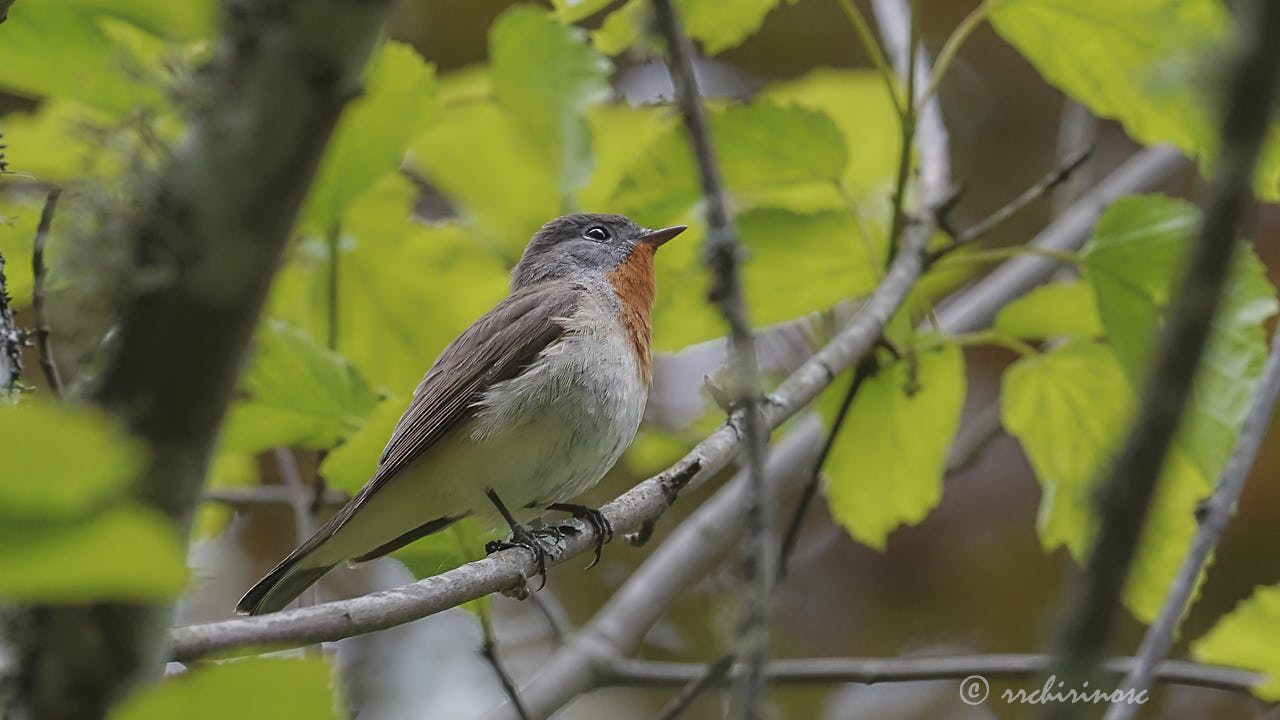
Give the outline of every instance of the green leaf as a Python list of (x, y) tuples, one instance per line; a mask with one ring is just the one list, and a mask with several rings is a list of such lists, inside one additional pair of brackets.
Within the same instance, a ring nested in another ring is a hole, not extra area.
[[(841, 132), (826, 114), (799, 107), (786, 108), (766, 103), (761, 103), (711, 112), (710, 121), (725, 183), (732, 190), (748, 190), (824, 181), (830, 183), (838, 182), (845, 174), (846, 152)], [(692, 153), (684, 126), (674, 126), (650, 144), (639, 161), (620, 182), (612, 202), (618, 210), (649, 224), (663, 223), (685, 211), (702, 197)]]
[[(408, 395), (445, 345), (505, 296), (509, 276), (500, 257), (489, 247), (482, 233), (456, 225), (425, 227), (408, 216), (416, 191), (404, 178), (392, 172), (358, 199), (346, 216), (339, 258), (337, 351), (357, 367), (371, 385)], [(307, 242), (297, 247), (275, 283), (270, 315), (302, 328), (313, 337), (327, 336), (329, 283), (327, 249), (323, 242)]]
[(917, 352), (914, 364), (908, 360), (894, 363), (863, 383), (855, 399), (826, 464), (828, 506), (834, 518), (858, 541), (877, 549), (883, 549), (889, 534), (900, 525), (918, 523), (942, 498), (942, 481), (948, 450), (959, 423), (966, 388), (963, 354), (957, 345), (947, 344), (937, 349)]
[(770, 84), (760, 94), (760, 99), (782, 106), (795, 106), (825, 113), (835, 123), (842, 135), (846, 147), (856, 149), (849, 155), (841, 181), (847, 192), (857, 197), (873, 194), (887, 195), (897, 172), (901, 143), (898, 117), (893, 102), (878, 74), (872, 71), (819, 68), (795, 80)]
[[(494, 95), (526, 135), (541, 162), (550, 168), (559, 188), (567, 192), (581, 187), (589, 175), (591, 163), (583, 114), (587, 107), (604, 101), (612, 94), (608, 81), (611, 64), (588, 46), (585, 31), (558, 22), (549, 14), (532, 6), (518, 5), (503, 13), (490, 30), (490, 60)], [(507, 163), (485, 169), (492, 173), (503, 172)]]
[(221, 446), (226, 450), (251, 453), (273, 447), (294, 445), (321, 449), (329, 447), (358, 428), (377, 402), (377, 397), (360, 372), (341, 356), (320, 347), (304, 332), (278, 321), (268, 321), (259, 332), (253, 358), (240, 384), (245, 397), (231, 407)]
[[(684, 29), (691, 37), (702, 41), (704, 53), (713, 55), (738, 45), (762, 26), (765, 16), (778, 4), (779, 0), (676, 0), (675, 4), (684, 22)], [(787, 0), (793, 4), (797, 0)]]
[[(123, 504), (85, 519), (51, 522), (46, 519), (7, 521), (0, 528), (0, 598), (12, 601), (63, 603), (97, 601), (121, 601), (144, 602), (171, 599), (180, 593), (186, 582), (185, 558), (176, 527), (153, 509)], [(46, 488), (62, 478), (47, 477)], [(63, 455), (72, 454), (65, 447), (57, 451)]]
[(433, 121), (438, 111), (435, 95), (434, 67), (426, 63), (410, 45), (387, 40), (370, 62), (365, 74), (363, 94), (345, 110), (316, 177), (304, 216), (305, 226), (322, 235), (340, 222), (355, 199), (382, 177), (400, 166), (408, 143)]
[(565, 22), (576, 22), (586, 18), (602, 10), (611, 4), (614, 0), (552, 0), (552, 4), (558, 17)]
[(588, 110), (587, 117), (590, 130), (594, 167), (589, 184), (580, 190), (577, 197), (582, 207), (588, 210), (606, 211), (613, 207), (612, 199), (620, 181), (644, 155), (648, 147), (657, 137), (678, 124), (678, 117), (667, 108), (658, 106), (633, 107), (626, 102), (594, 106)]
[(1276, 644), (1274, 636), (1275, 628), (1280, 626), (1280, 585), (1256, 588), (1254, 593), (1221, 619), (1207, 634), (1192, 643), (1191, 651), (1199, 661), (1256, 670), (1268, 676), (1266, 682), (1253, 688), (1253, 692), (1260, 698), (1269, 702), (1280, 700), (1280, 647)]
[[(1019, 440), (1043, 489), (1037, 529), (1046, 552), (1065, 545), (1079, 563), (1087, 557), (1096, 528), (1094, 488), (1126, 429), (1134, 404), (1134, 395), (1125, 374), (1110, 349), (1087, 339), (1074, 339), (1043, 354), (1018, 360), (1003, 374), (1001, 398), (1003, 426)], [(1210, 491), (1207, 479), (1197, 472), (1184, 453), (1175, 447), (1166, 461), (1124, 593), (1123, 602), (1142, 620), (1150, 620), (1157, 612), (1195, 532), (1195, 506)]]
[(1072, 281), (1054, 283), (1038, 287), (1002, 308), (994, 319), (994, 328), (998, 331), (1019, 337), (1037, 339), (1061, 336), (1074, 336), (1090, 338), (1104, 335), (1093, 291), (1090, 285), (1082, 282)]
[(319, 473), (329, 485), (354, 494), (368, 481), (377, 467), (378, 459), (390, 438), (397, 423), (409, 403), (406, 398), (400, 397), (388, 397), (378, 404), (368, 417), (362, 427), (342, 444), (327, 454), (319, 467)]
[(91, 409), (33, 399), (14, 406), (0, 408), (0, 456), (3, 460), (4, 472), (0, 474), (0, 518), (38, 520), (72, 519), (82, 516), (123, 492), (141, 466), (143, 453), (139, 445), (121, 432), (110, 419)]
[(31, 303), (32, 281), (32, 256), (34, 237), (41, 210), (41, 202), (34, 197), (0, 195), (0, 254), (5, 260), (4, 271), (7, 291), (13, 301), (13, 307), (18, 308), (28, 307)]
[(337, 718), (328, 665), (321, 659), (291, 659), (255, 657), (224, 662), (203, 664), (181, 675), (169, 677), (159, 684), (142, 690), (119, 705), (110, 715), (110, 720), (169, 720), (180, 717), (186, 720), (224, 720), (230, 716), (241, 720), (320, 720)]
[(611, 13), (596, 31), (591, 32), (591, 43), (596, 50), (606, 55), (613, 56), (620, 54), (643, 40), (650, 25), (652, 12), (650, 0), (630, 0), (620, 8)]
[(753, 322), (762, 325), (790, 320), (817, 310), (827, 309), (843, 299), (869, 293), (877, 283), (876, 267), (872, 259), (883, 257), (885, 250), (882, 237), (866, 237), (853, 216), (847, 211), (824, 211), (807, 214), (770, 208), (755, 208), (738, 215), (736, 222), (747, 255), (742, 267), (744, 289)]
[[(1148, 369), (1156, 333), (1177, 282), (1200, 213), (1188, 203), (1160, 196), (1139, 196), (1119, 200), (1101, 218), (1083, 254), (1083, 273), (1094, 289), (1102, 323), (1133, 386), (1138, 388)], [(1266, 278), (1265, 268), (1248, 246), (1237, 253), (1220, 310), (1213, 323), (1206, 352), (1197, 373), (1196, 387), (1177, 440), (1210, 483), (1218, 475), (1230, 452), (1265, 363), (1267, 344), (1262, 322), (1277, 311), (1275, 291)]]
[[(1206, 163), (1216, 155), (1218, 141), (1212, 108), (1216, 107), (1214, 88), (1205, 76), (1198, 82), (1188, 82), (1188, 76), (1205, 75), (1211, 55), (1228, 40), (1229, 14), (1221, 0), (996, 0), (988, 17), (999, 34), (1017, 48), (1048, 81), (1091, 109), (1097, 116), (1118, 119), (1130, 135), (1145, 144), (1169, 142)], [(1254, 186), (1264, 199), (1280, 199), (1280, 135), (1273, 132)]]
[(477, 232), (486, 235), (491, 246), (501, 249), (504, 257), (514, 264), (531, 236), (542, 224), (559, 214), (562, 206), (558, 178), (558, 165), (548, 163), (506, 112), (491, 102), (477, 102), (454, 107), (410, 145), (408, 166), (428, 179), (455, 205), (466, 220), (474, 224)]
[(5, 158), (13, 172), (31, 175), (44, 182), (66, 184), (86, 176), (99, 177), (114, 176), (121, 168), (121, 148), (103, 148), (103, 142), (114, 139), (107, 132), (113, 121), (109, 115), (81, 103), (65, 98), (54, 98), (44, 102), (33, 112), (15, 112), (0, 118), (0, 131), (4, 133)]

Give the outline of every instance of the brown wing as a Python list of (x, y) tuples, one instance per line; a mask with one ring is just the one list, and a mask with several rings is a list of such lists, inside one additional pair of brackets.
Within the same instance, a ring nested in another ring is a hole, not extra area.
[(563, 334), (563, 319), (574, 314), (581, 300), (583, 287), (567, 282), (548, 282), (515, 291), (468, 328), (442, 352), (415, 391), (412, 401), (398, 423), (380, 458), (375, 480), (393, 475), (471, 414), (480, 393), (496, 383), (516, 376), (548, 345)]

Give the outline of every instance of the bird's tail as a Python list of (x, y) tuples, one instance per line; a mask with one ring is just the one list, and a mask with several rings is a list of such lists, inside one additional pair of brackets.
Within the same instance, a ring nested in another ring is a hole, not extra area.
[(303, 546), (293, 552), (250, 589), (237, 604), (236, 611), (242, 614), (257, 615), (281, 610), (327, 573), (336, 563), (323, 564), (307, 563), (309, 552), (301, 551), (314, 549)]

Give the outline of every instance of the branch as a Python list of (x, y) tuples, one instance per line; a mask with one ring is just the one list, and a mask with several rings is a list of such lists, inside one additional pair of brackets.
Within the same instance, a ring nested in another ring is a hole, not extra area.
[[(1169, 446), (1183, 412), (1231, 264), (1239, 235), (1239, 225), (1252, 197), (1251, 188), (1257, 156), (1268, 126), (1280, 70), (1280, 45), (1272, 41), (1280, 34), (1280, 3), (1269, 0), (1241, 3), (1238, 27), (1240, 45), (1226, 77), (1225, 110), (1221, 133), (1222, 143), (1197, 240), (1190, 249), (1180, 287), (1172, 293), (1172, 304), (1129, 434), (1100, 486), (1099, 529), (1087, 562), (1083, 588), (1072, 603), (1062, 625), (1056, 665), (1070, 687), (1086, 679), (1110, 640), (1116, 605), (1140, 538), (1147, 512)], [(1065, 703), (1051, 711), (1050, 716), (1071, 717), (1076, 709)]]
[[(749, 508), (749, 480), (743, 470), (671, 532), (670, 536), (637, 567), (592, 620), (542, 663), (540, 671), (520, 691), (532, 718), (546, 718), (576, 696), (595, 687), (599, 674), (612, 662), (634, 649), (661, 617), (675, 597), (714, 567), (744, 533), (742, 520)], [(765, 476), (772, 490), (800, 482), (819, 445), (822, 431), (819, 419), (811, 414), (796, 421), (795, 427), (778, 441), (766, 460)], [(511, 718), (510, 708), (500, 708), (490, 719)]]
[(760, 718), (766, 689), (761, 672), (769, 653), (769, 603), (775, 571), (773, 519), (775, 500), (764, 479), (764, 456), (768, 439), (761, 416), (761, 386), (752, 330), (742, 292), (740, 273), (740, 240), (728, 211), (710, 130), (696, 83), (691, 56), (693, 50), (670, 0), (653, 0), (656, 27), (667, 45), (676, 100), (694, 149), (703, 193), (708, 230), (704, 261), (714, 278), (707, 298), (716, 305), (729, 328), (731, 378), (730, 396), (741, 408), (750, 499), (744, 521), (744, 532), (740, 573), (746, 590), (741, 593), (742, 614), (733, 654), (744, 659), (747, 670), (743, 675), (739, 691), (744, 719)]
[[(708, 665), (701, 666), (701, 671), (689, 679), (678, 696), (674, 698), (658, 715), (658, 720), (676, 720), (694, 701), (705, 689), (722, 682), (729, 678), (729, 673), (735, 666), (735, 656), (731, 654), (725, 654)], [(764, 668), (766, 679), (768, 665)]]
[(48, 190), (37, 228), (33, 244), (32, 261), (33, 282), (32, 291), (32, 306), (35, 324), (34, 335), (39, 357), (39, 363), (49, 385), (49, 389), (55, 397), (61, 398), (64, 393), (63, 383), (53, 354), (50, 339), (50, 326), (45, 305), (47, 269), (44, 259), (45, 248), (61, 191), (56, 185)]
[[(957, 680), (978, 674), (987, 679), (1029, 679), (1043, 674), (1051, 668), (1053, 656), (1028, 654), (994, 654), (939, 657), (873, 658), (819, 658), (775, 660), (767, 665), (766, 674), (771, 683), (801, 685), (844, 683), (871, 684), (939, 680)], [(1249, 694), (1252, 688), (1266, 679), (1262, 674), (1228, 667), (1167, 660), (1156, 666), (1155, 677), (1159, 682)], [(680, 687), (706, 670), (702, 663), (657, 662), (627, 659), (613, 662), (609, 672), (600, 679), (600, 686), (663, 687)], [(1105, 660), (1101, 666), (1107, 674), (1118, 676), (1136, 665), (1136, 658), (1118, 657)], [(739, 669), (735, 668), (730, 673), (731, 678)]]
[[(138, 194), (129, 223), (136, 277), (162, 278), (162, 282), (126, 288), (113, 350), (92, 400), (121, 418), (129, 431), (149, 448), (148, 462), (130, 485), (133, 500), (153, 507), (175, 523), (175, 537), (185, 537), (219, 425), (233, 391), (235, 379), (289, 233), (340, 111), (359, 88), (361, 69), (380, 35), (391, 0), (321, 0), (269, 4), (232, 0), (210, 63), (192, 82), (193, 118), (163, 171)], [(136, 685), (161, 671), (165, 629), (171, 618), (170, 606), (102, 603), (31, 607), (19, 622), (19, 676), (9, 700), (16, 716), (49, 720), (100, 718)]]
[[(1172, 584), (1158, 617), (1149, 627), (1133, 664), (1121, 686), (1139, 691), (1150, 687), (1156, 665), (1169, 654), (1177, 629), (1204, 565), (1218, 541), (1239, 498), (1270, 423), (1280, 389), (1280, 331), (1273, 335), (1270, 353), (1262, 375), (1262, 380), (1231, 455), (1207, 504), (1207, 511), (1201, 518), (1197, 533)], [(1120, 703), (1110, 708), (1104, 720), (1126, 720), (1133, 715)]]
[(7, 293), (4, 271), (5, 263), (2, 253), (0, 254), (0, 393), (9, 391), (19, 379), (22, 368), (21, 359), (22, 336), (18, 329), (10, 304), (11, 300)]

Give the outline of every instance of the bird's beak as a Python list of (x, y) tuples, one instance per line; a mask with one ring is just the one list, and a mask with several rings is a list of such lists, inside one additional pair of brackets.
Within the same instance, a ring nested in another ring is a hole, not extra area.
[(651, 244), (656, 248), (678, 235), (688, 228), (682, 224), (648, 232), (639, 238), (637, 242)]

